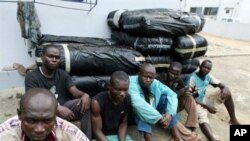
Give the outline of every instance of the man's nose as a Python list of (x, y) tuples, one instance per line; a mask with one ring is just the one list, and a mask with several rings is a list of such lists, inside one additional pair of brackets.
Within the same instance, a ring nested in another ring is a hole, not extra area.
[(124, 96), (123, 97), (127, 94), (126, 93), (125, 91), (121, 91), (120, 96)]
[(54, 58), (53, 56), (52, 61), (56, 61), (57, 60), (55, 56)]
[(149, 77), (146, 78), (147, 82), (150, 82), (151, 78)]
[(44, 124), (40, 122), (38, 124), (37, 122), (35, 129), (34, 129), (36, 133), (43, 133), (45, 130)]

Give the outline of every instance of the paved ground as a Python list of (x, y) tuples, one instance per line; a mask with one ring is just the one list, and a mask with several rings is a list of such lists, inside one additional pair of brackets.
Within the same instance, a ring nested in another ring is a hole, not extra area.
[[(240, 122), (243, 124), (250, 124), (250, 118), (249, 120), (250, 111), (250, 107), (248, 103), (250, 100), (250, 89), (248, 89), (250, 85), (250, 42), (231, 40), (213, 36), (206, 34), (201, 34), (208, 40), (209, 44), (208, 51), (204, 57), (200, 58), (200, 60), (206, 59), (210, 59), (213, 61), (214, 65), (212, 72), (212, 74), (221, 80), (227, 85), (229, 86), (233, 94), (233, 97), (235, 102), (236, 112)], [(16, 110), (18, 102), (20, 95), (24, 92), (24, 88), (12, 88), (14, 89), (0, 90), (0, 123), (6, 119), (16, 114)], [(211, 124), (215, 131), (220, 137), (221, 141), (229, 141), (229, 126), (228, 122), (229, 118), (225, 108), (222, 105), (216, 108), (220, 111), (213, 115), (209, 115)], [(168, 131), (164, 131), (156, 127), (156, 130), (153, 132), (155, 141), (166, 141), (169, 137)], [(139, 135), (136, 131), (134, 126), (129, 128), (129, 134), (137, 141), (143, 140), (142, 136)], [(213, 92), (212, 87), (208, 92)], [(186, 113), (181, 113), (184, 115)]]

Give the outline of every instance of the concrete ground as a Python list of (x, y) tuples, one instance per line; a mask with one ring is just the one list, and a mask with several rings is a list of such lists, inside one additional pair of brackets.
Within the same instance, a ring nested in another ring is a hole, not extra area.
[[(250, 107), (248, 103), (250, 100), (250, 89), (248, 89), (250, 85), (250, 42), (241, 41), (235, 40), (231, 40), (202, 33), (201, 35), (205, 37), (208, 40), (209, 44), (208, 50), (205, 56), (200, 58), (200, 60), (208, 59), (212, 60), (214, 65), (213, 67), (212, 74), (219, 79), (224, 83), (229, 86), (232, 93), (235, 104), (236, 112), (237, 116), (239, 120), (242, 124), (250, 124), (250, 118), (249, 120), (250, 111)], [(18, 102), (20, 95), (24, 93), (24, 88), (14, 88), (10, 89), (0, 90), (0, 123), (1, 123), (8, 118), (15, 115)], [(211, 113), (209, 116), (211, 125), (216, 134), (219, 136), (221, 141), (229, 141), (229, 117), (226, 110), (223, 105), (217, 106), (217, 113), (212, 115)], [(154, 141), (164, 141), (168, 140), (169, 136), (169, 131), (165, 131), (157, 127), (154, 127), (153, 136)], [(131, 126), (128, 131), (129, 133), (135, 141), (140, 141), (144, 138), (136, 131), (135, 126)], [(208, 93), (218, 89), (209, 88)], [(185, 116), (185, 112), (181, 114)], [(206, 140), (204, 136), (203, 135), (203, 139)]]

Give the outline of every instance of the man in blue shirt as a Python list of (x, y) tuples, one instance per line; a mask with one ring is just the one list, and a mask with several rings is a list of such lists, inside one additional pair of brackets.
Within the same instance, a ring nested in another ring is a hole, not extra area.
[[(160, 123), (164, 128), (170, 128), (172, 133), (172, 140), (188, 140), (190, 141), (197, 140), (197, 134), (190, 131), (186, 128), (179, 122), (176, 114), (178, 101), (177, 96), (170, 88), (163, 84), (159, 81), (155, 79), (156, 72), (155, 67), (151, 64), (143, 64), (137, 76), (130, 76), (130, 83), (128, 92), (131, 97), (131, 102), (134, 113), (136, 117), (137, 129), (143, 134), (146, 141), (150, 141), (152, 132), (150, 124)], [(185, 137), (184, 135), (185, 132)]]
[[(216, 103), (214, 102), (224, 103), (225, 106), (230, 116), (230, 123), (234, 125), (239, 125), (239, 123), (237, 119), (235, 114), (234, 103), (229, 88), (225, 86), (225, 85), (215, 78), (210, 74), (209, 74), (212, 68), (212, 62), (209, 60), (204, 60), (201, 64), (198, 72), (194, 72), (191, 76), (188, 82), (188, 85), (191, 90), (193, 90), (197, 89), (198, 95), (198, 97), (196, 97), (197, 109), (200, 128), (209, 140), (216, 140), (215, 136), (214, 136), (211, 128), (208, 123), (209, 123), (207, 116), (207, 110), (211, 113), (216, 113), (216, 110), (214, 106), (213, 108), (213, 105), (207, 103)], [(209, 84), (213, 86), (214, 87), (219, 87), (220, 91), (208, 97), (205, 103), (205, 98), (206, 90)]]

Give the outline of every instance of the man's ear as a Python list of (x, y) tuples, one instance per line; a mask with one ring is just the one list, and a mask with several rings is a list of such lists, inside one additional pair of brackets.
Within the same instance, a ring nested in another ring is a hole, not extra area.
[(20, 121), (21, 118), (21, 110), (19, 109), (17, 109), (17, 114)]

